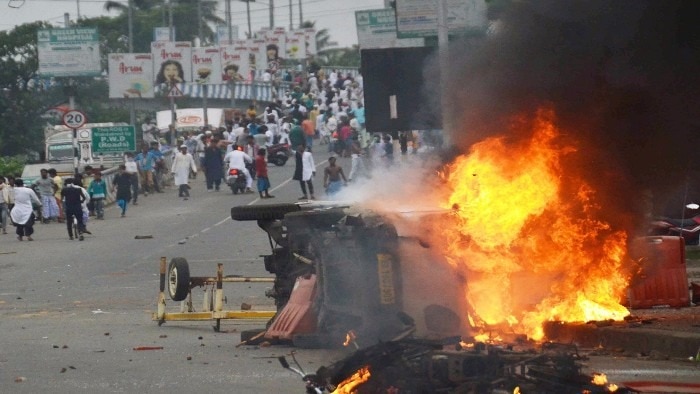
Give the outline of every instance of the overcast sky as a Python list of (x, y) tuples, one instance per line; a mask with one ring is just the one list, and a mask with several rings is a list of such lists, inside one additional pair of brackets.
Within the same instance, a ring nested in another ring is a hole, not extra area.
[[(69, 12), (71, 20), (78, 16), (78, 6), (82, 17), (92, 17), (111, 14), (104, 11), (105, 0), (3, 0), (0, 6), (0, 30), (10, 30), (19, 25), (39, 20), (47, 21), (58, 27), (63, 27), (64, 13)], [(384, 0), (302, 0), (303, 19), (316, 22), (317, 29), (328, 28), (332, 41), (337, 41), (340, 47), (350, 46), (357, 43), (354, 13), (358, 10), (384, 8)], [(250, 3), (251, 17), (251, 25), (253, 32), (269, 25), (269, 0), (258, 0)], [(232, 14), (232, 24), (239, 26), (239, 37), (244, 39), (247, 28), (246, 3), (236, 0), (231, 0)], [(289, 28), (289, 0), (274, 0), (275, 10), (275, 25)], [(293, 20), (295, 27), (299, 25), (299, 0), (292, 0)], [(219, 16), (225, 20), (224, 2), (219, 0)]]

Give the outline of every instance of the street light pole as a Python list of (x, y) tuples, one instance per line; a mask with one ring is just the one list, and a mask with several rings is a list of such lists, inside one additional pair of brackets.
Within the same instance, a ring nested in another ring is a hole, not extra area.
[(273, 30), (274, 28), (274, 0), (269, 0), (269, 24), (270, 30)]
[(289, 0), (289, 28), (291, 32), (293, 29), (293, 0)]
[[(128, 0), (128, 49), (129, 53), (134, 53), (133, 42), (133, 34), (134, 36), (133, 27), (133, 0)], [(135, 127), (136, 125), (135, 104), (134, 102), (135, 98), (129, 98), (128, 100), (129, 104), (130, 124)]]
[(252, 38), (251, 20), (250, 11), (250, 1), (248, 0), (246, 0), (247, 19), (248, 27), (248, 38)]
[(168, 0), (168, 9), (169, 13), (168, 17), (169, 35), (169, 39), (171, 42), (174, 41), (173, 22), (173, 0)]

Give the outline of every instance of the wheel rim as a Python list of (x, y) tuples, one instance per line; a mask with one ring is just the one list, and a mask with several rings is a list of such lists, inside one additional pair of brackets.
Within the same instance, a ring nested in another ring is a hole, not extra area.
[(177, 291), (178, 275), (177, 269), (178, 268), (174, 267), (170, 270), (168, 287), (171, 297), (175, 295)]

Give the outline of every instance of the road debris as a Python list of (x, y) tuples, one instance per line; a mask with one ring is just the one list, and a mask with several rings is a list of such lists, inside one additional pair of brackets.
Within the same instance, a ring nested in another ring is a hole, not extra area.
[(133, 238), (138, 240), (143, 239), (151, 239), (154, 237), (151, 235), (137, 235)]
[(141, 346), (137, 347), (134, 347), (133, 350), (136, 351), (156, 350), (160, 350), (165, 349), (161, 346)]

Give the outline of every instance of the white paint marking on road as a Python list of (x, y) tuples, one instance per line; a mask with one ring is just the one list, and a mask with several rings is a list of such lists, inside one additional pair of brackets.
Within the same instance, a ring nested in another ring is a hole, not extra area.
[(201, 233), (203, 233), (207, 232), (211, 230), (211, 227), (208, 227), (203, 229), (202, 228)]

